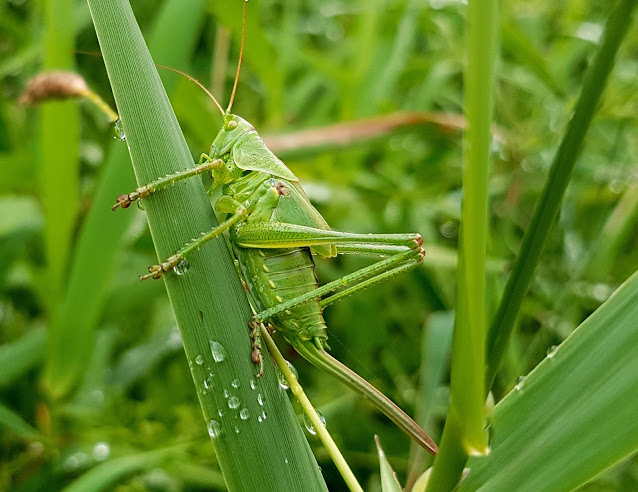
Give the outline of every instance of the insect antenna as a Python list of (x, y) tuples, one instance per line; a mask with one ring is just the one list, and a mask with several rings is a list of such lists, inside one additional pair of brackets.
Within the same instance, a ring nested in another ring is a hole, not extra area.
[(230, 113), (233, 103), (238, 83), (239, 76), (243, 57), (245, 38), (246, 29), (247, 7), (247, 0), (244, 0), (243, 17), (242, 33), (240, 51), (236, 74), (232, 91), (228, 107), (225, 113)]
[(206, 88), (206, 87), (197, 80), (191, 76), (177, 69), (167, 66), (159, 64), (156, 64), (157, 67), (169, 70), (185, 77), (198, 86), (205, 92), (214, 103), (216, 107), (220, 110), (223, 117), (225, 113), (223, 109), (216, 99)]

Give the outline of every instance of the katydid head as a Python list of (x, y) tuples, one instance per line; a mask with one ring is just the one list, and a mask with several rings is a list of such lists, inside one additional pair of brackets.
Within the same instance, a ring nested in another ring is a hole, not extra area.
[(224, 116), (224, 123), (221, 129), (213, 141), (210, 152), (210, 156), (221, 156), (227, 153), (241, 136), (250, 131), (254, 131), (254, 127), (246, 120), (234, 114), (226, 113)]

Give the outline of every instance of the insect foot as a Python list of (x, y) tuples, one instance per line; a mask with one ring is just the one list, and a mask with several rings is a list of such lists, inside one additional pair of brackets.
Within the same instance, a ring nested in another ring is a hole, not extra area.
[(123, 194), (118, 197), (115, 204), (110, 208), (114, 211), (119, 207), (125, 209), (129, 207), (131, 203), (141, 198), (149, 196), (153, 191), (151, 187), (147, 186), (143, 186), (138, 188), (133, 192), (129, 194)]
[(413, 248), (417, 253), (418, 255), (418, 263), (422, 263), (425, 257), (426, 253), (423, 247), (422, 248), (423, 242), (423, 240), (421, 235), (420, 234), (416, 234), (414, 239), (415, 245)]
[(150, 278), (158, 279), (162, 277), (164, 273), (176, 267), (183, 261), (185, 261), (183, 257), (179, 255), (173, 255), (164, 262), (160, 264), (152, 265), (148, 268), (149, 273), (145, 275), (140, 276), (141, 282)]
[(251, 358), (252, 362), (259, 365), (259, 371), (256, 377), (259, 378), (262, 376), (264, 371), (263, 366), (263, 360), (261, 340), (260, 332), (261, 328), (261, 323), (254, 319), (249, 323), (251, 330), (250, 336), (252, 340), (252, 349)]

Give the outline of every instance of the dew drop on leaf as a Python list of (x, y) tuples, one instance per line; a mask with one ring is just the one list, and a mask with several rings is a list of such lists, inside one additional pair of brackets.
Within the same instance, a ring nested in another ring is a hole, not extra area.
[(210, 419), (207, 426), (210, 437), (215, 438), (219, 436), (221, 432), (221, 428), (220, 423), (216, 420), (212, 419)]
[(123, 141), (126, 140), (126, 135), (125, 135), (122, 122), (120, 118), (119, 118), (114, 122), (113, 131), (113, 137), (117, 140)]
[(224, 348), (221, 343), (212, 339), (210, 342), (211, 353), (214, 360), (218, 363), (224, 361), (226, 357), (226, 353)]
[(240, 404), (240, 399), (236, 396), (231, 396), (228, 400), (228, 404), (229, 408), (234, 409), (238, 408)]
[(518, 391), (522, 389), (524, 385), (526, 378), (525, 376), (520, 376), (519, 378), (518, 376), (517, 382), (515, 386), (515, 389)]
[(188, 272), (189, 268), (189, 263), (187, 259), (183, 259), (183, 260), (174, 267), (173, 266), (173, 271), (178, 275), (183, 275)]
[[(308, 432), (313, 435), (316, 435), (317, 432), (312, 422), (306, 413), (305, 415), (304, 413), (304, 424)], [(321, 422), (324, 427), (326, 426), (326, 420), (324, 416), (318, 411), (317, 412), (317, 413)]]
[[(277, 378), (280, 386), (284, 389), (289, 389), (289, 384), (287, 380), (282, 371), (278, 368), (277, 369)], [(288, 361), (286, 361), (286, 363), (288, 367), (293, 374), (296, 380), (298, 377), (298, 373), (295, 367)]]

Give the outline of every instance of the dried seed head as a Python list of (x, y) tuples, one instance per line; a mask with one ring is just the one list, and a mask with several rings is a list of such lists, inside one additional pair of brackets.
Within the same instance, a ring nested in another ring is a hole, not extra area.
[(52, 99), (65, 99), (75, 97), (84, 97), (89, 91), (87, 84), (81, 76), (72, 72), (56, 71), (38, 74), (31, 79), (21, 96), (19, 102), (22, 104), (34, 105)]

